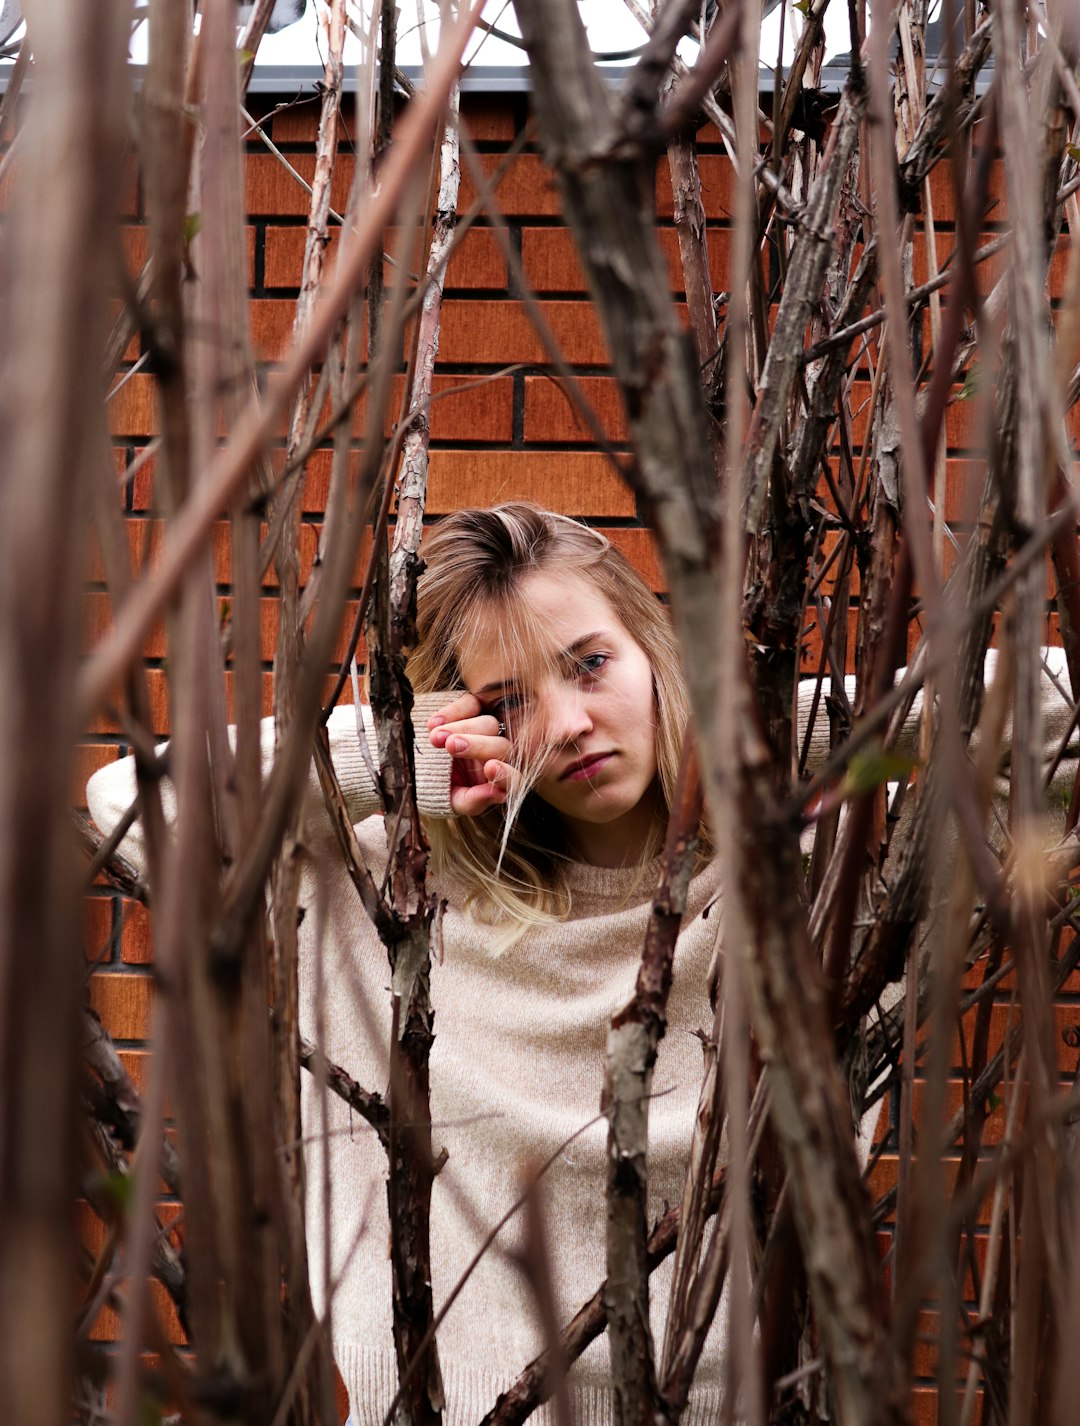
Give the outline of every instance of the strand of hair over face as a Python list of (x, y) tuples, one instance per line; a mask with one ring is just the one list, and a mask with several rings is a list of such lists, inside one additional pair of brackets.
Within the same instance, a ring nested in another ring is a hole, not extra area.
[[(526, 578), (541, 571), (588, 580), (648, 657), (653, 676), (659, 782), (666, 807), (672, 804), (687, 713), (684, 685), (674, 638), (665, 610), (624, 556), (600, 533), (572, 519), (520, 501), (487, 510), (468, 510), (447, 517), (428, 535), (423, 551), (426, 567), (418, 588), (418, 647), (409, 660), (409, 675), (418, 693), (462, 688), (460, 665), (477, 648), (494, 649), (494, 664), (519, 681), (526, 703), (504, 720), (513, 741), (514, 777), (506, 803), (478, 817), (453, 819), (427, 827), (436, 871), (463, 886), (469, 907), (478, 920), (498, 927), (499, 949), (505, 949), (532, 927), (567, 918), (572, 906), (563, 867), (570, 861), (558, 815), (531, 793), (553, 754), (554, 744), (542, 701), (527, 694), (563, 674), (562, 657), (521, 592)], [(659, 849), (660, 834), (642, 850), (642, 871)], [(702, 850), (709, 851), (709, 838), (703, 828)]]

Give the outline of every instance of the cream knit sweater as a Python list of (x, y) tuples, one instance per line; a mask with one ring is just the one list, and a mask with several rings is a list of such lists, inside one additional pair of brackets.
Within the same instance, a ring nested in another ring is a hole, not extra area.
[[(460, 887), (439, 886), (449, 903), (443, 921), (443, 961), (432, 970), (435, 1040), (430, 1064), (433, 1145), (448, 1155), (433, 1189), (431, 1226), (433, 1291), (437, 1311), (488, 1232), (519, 1197), (524, 1172), (545, 1162), (572, 1138), (542, 1179), (558, 1317), (567, 1320), (605, 1278), (605, 1121), (598, 1117), (609, 1017), (632, 993), (657, 868), (618, 872), (575, 863), (568, 871), (574, 908), (570, 921), (529, 933), (501, 957), (489, 951), (484, 930), (463, 911)], [(321, 1315), (331, 1301), (335, 1355), (347, 1386), (355, 1426), (381, 1426), (398, 1382), (392, 1333), (385, 1154), (373, 1132), (333, 1094), (321, 1099), (314, 1078), (304, 1076), (303, 1105), (308, 1177), (307, 1211), (311, 1280), (316, 1309)], [(390, 1026), (388, 961), (335, 850), (314, 774), (305, 799), (305, 858), (301, 896), (301, 1029), (366, 1088), (386, 1091)], [(514, 1257), (521, 1230), (517, 1214), (502, 1231), (450, 1310), (437, 1336), (449, 1424), (472, 1426), (544, 1344), (529, 1289)], [(655, 1069), (650, 1117), (650, 1217), (679, 1201), (702, 1068), (701, 1032), (712, 1024), (705, 984), (718, 931), (717, 871), (714, 865), (695, 878), (677, 951), (667, 1030)], [(359, 749), (354, 709), (337, 708), (329, 723), (331, 751), (365, 854), (377, 877), (385, 860), (385, 838), (376, 795)], [(578, 1426), (607, 1426), (611, 1419), (606, 1337), (587, 1349), (570, 1376)], [(135, 794), (132, 761), (124, 759), (94, 774), (86, 792), (91, 813), (103, 830), (116, 824)], [(430, 816), (449, 813), (449, 756), (433, 750), (424, 735), (416, 744), (421, 809)], [(691, 1423), (714, 1417), (720, 1400), (721, 1330), (714, 1328), (688, 1416)], [(654, 1332), (662, 1328), (671, 1261), (652, 1276)], [(120, 849), (141, 865), (141, 834), (136, 825)], [(446, 700), (420, 700), (415, 720), (422, 729), (425, 712)], [(272, 722), (264, 724), (268, 758), (272, 751)], [(324, 1210), (324, 1164), (329, 1176), (328, 1212)]]
[[(574, 914), (564, 923), (530, 932), (501, 957), (491, 954), (484, 929), (464, 911), (462, 890), (452, 885), (436, 888), (449, 902), (443, 924), (444, 959), (432, 971), (435, 1039), (431, 1063), (433, 1144), (448, 1156), (433, 1188), (431, 1229), (433, 1288), (437, 1311), (487, 1233), (519, 1196), (523, 1172), (557, 1155), (543, 1182), (558, 1317), (565, 1321), (605, 1278), (605, 1123), (598, 1115), (608, 1021), (632, 992), (655, 876), (575, 864), (569, 869)], [(355, 1426), (381, 1426), (395, 1390), (384, 1154), (374, 1134), (335, 1095), (320, 1096), (314, 1079), (305, 1076), (303, 1097), (308, 1173), (307, 1214), (313, 1296), (320, 1314), (331, 1302), (335, 1354), (346, 1382)], [(306, 798), (301, 977), (302, 1030), (368, 1089), (386, 1090), (390, 1025), (387, 959), (332, 844), (314, 774)], [(544, 1344), (528, 1288), (513, 1254), (520, 1243), (519, 1214), (503, 1229), (447, 1315), (437, 1338), (450, 1426), (472, 1426)], [(650, 1217), (679, 1200), (702, 1067), (699, 1033), (712, 1022), (705, 987), (718, 931), (718, 872), (715, 864), (694, 879), (677, 951), (667, 1034), (659, 1049), (650, 1114)], [(364, 850), (377, 875), (386, 857), (376, 796), (359, 749), (353, 708), (341, 708), (330, 719), (331, 749)], [(590, 1346), (570, 1374), (579, 1426), (607, 1426), (611, 1419), (606, 1337)], [(115, 825), (134, 794), (134, 773), (128, 759), (97, 772), (87, 789), (90, 810), (103, 830)], [(706, 1346), (687, 1416), (690, 1425), (716, 1418), (722, 1395), (722, 1312)], [(416, 759), (423, 812), (449, 814), (449, 758), (432, 750), (421, 732)], [(670, 1260), (652, 1278), (653, 1336), (661, 1331), (669, 1286)], [(1064, 725), (1068, 709), (1049, 682), (1045, 683), (1048, 748)], [(121, 845), (126, 855), (142, 860), (138, 828)], [(417, 723), (444, 699), (418, 700)], [(267, 756), (272, 752), (272, 724), (266, 724)]]

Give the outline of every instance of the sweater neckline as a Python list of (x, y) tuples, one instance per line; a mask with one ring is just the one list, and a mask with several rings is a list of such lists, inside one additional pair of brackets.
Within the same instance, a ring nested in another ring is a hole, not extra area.
[(565, 864), (564, 872), (568, 887), (576, 903), (584, 898), (606, 901), (623, 901), (628, 905), (651, 900), (654, 893), (662, 859), (658, 856), (641, 866), (607, 868), (575, 860)]

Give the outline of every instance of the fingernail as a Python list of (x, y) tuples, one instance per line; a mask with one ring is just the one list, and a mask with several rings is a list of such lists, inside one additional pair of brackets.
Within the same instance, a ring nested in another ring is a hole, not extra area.
[(443, 725), (446, 721), (442, 715), (438, 714), (434, 714), (429, 717), (427, 725), (430, 730)]
[(431, 739), (433, 746), (440, 747), (445, 744), (447, 735), (441, 728), (437, 727), (431, 729)]
[(455, 735), (446, 739), (446, 749), (453, 753), (462, 753), (468, 750), (469, 744), (467, 739), (463, 737)]

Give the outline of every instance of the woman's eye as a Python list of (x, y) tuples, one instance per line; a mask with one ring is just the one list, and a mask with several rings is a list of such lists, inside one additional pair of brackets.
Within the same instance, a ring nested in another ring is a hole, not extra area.
[(608, 660), (608, 654), (599, 652), (582, 656), (578, 662), (578, 666), (581, 673), (588, 676), (594, 675), (602, 669)]
[(515, 713), (519, 712), (524, 702), (520, 694), (507, 694), (484, 710), (501, 722), (507, 723)]

